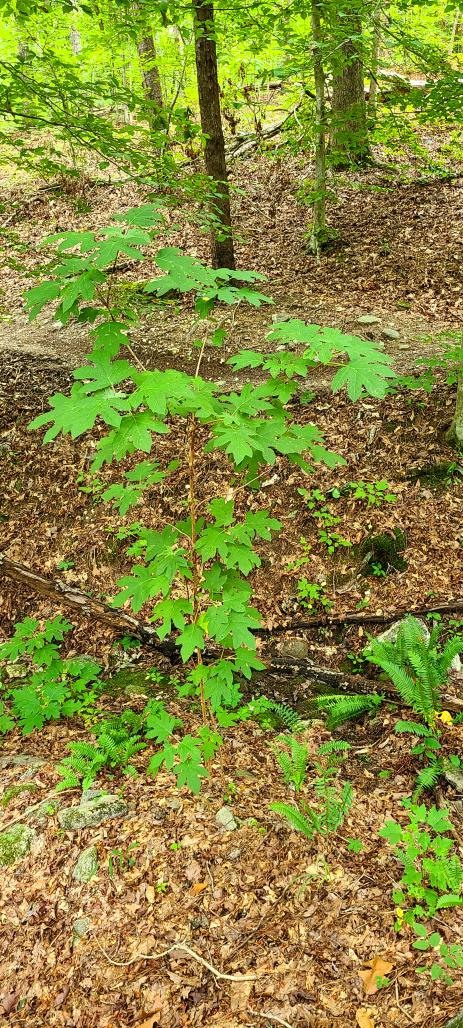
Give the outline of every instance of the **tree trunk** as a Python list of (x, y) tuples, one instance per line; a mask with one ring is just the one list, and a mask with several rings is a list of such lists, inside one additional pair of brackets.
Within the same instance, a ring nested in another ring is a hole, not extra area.
[(459, 52), (460, 48), (458, 44), (458, 37), (461, 27), (461, 12), (460, 8), (457, 8), (454, 18), (452, 26), (448, 55), (450, 57)]
[(336, 61), (333, 70), (332, 94), (331, 161), (334, 167), (340, 168), (352, 165), (365, 165), (370, 159), (370, 155), (366, 110), (363, 64), (361, 49), (361, 22), (358, 15), (352, 14), (343, 19), (343, 39), (335, 51)]
[(320, 9), (318, 0), (312, 0), (311, 11), (311, 20), (313, 51), (313, 60), (316, 102), (315, 133), (315, 198), (313, 206), (313, 224), (308, 246), (310, 251), (318, 257), (325, 238), (326, 226), (326, 116), (325, 93), (325, 73), (321, 48), (322, 40)]
[(460, 450), (463, 450), (463, 373), (458, 376), (457, 389), (457, 393), (455, 411), (452, 423), (447, 434), (447, 441)]
[(163, 108), (163, 100), (161, 83), (154, 40), (152, 33), (147, 33), (137, 45), (137, 50), (139, 57), (144, 92), (146, 100), (152, 105), (149, 118), (150, 127), (154, 129), (159, 125), (159, 113)]
[(211, 232), (212, 262), (214, 268), (223, 267), (234, 269), (235, 265), (231, 218), (229, 189), (227, 175), (223, 130), (221, 117), (216, 45), (214, 34), (214, 16), (213, 3), (193, 0), (195, 28), (195, 49), (198, 91), (201, 125), (205, 140), (204, 156), (207, 175), (212, 179), (214, 190), (210, 211), (213, 228)]
[(368, 113), (370, 125), (374, 125), (376, 121), (376, 115), (378, 88), (378, 78), (379, 60), (382, 38), (382, 2), (380, 0), (374, 12), (374, 25), (373, 44), (372, 48), (369, 72), (370, 80), (369, 84)]

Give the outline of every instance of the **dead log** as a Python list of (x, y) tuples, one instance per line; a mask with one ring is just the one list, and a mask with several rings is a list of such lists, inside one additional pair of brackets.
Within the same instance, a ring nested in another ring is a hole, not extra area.
[(271, 628), (262, 628), (255, 633), (262, 637), (317, 628), (339, 628), (352, 625), (377, 625), (388, 624), (408, 616), (423, 616), (434, 613), (455, 613), (463, 610), (463, 600), (456, 599), (447, 602), (434, 604), (430, 606), (420, 605), (415, 607), (398, 609), (387, 613), (354, 613), (348, 612), (343, 615), (336, 616), (324, 615), (277, 625)]
[[(146, 645), (165, 656), (174, 664), (180, 661), (179, 649), (173, 637), (160, 641), (153, 626), (86, 594), (74, 586), (61, 580), (53, 580), (45, 577), (27, 567), (0, 554), (0, 574), (26, 587), (60, 606), (64, 605), (73, 608), (82, 616), (108, 625), (116, 631), (129, 633)], [(355, 693), (366, 693), (379, 692), (391, 698), (399, 699), (397, 692), (391, 682), (381, 682), (347, 674), (332, 668), (320, 667), (308, 658), (302, 659), (270, 655), (264, 658), (267, 671), (287, 676), (303, 676), (315, 693), (329, 689), (334, 692)], [(463, 699), (445, 695), (442, 700), (447, 710), (463, 711)], [(217, 658), (217, 652), (211, 649), (205, 652), (204, 657), (211, 660)]]
[[(266, 658), (267, 671), (278, 672), (285, 676), (303, 676), (308, 684), (312, 686), (314, 695), (331, 692), (349, 695), (355, 694), (368, 695), (375, 693), (383, 695), (388, 699), (400, 703), (400, 696), (392, 682), (375, 679), (368, 679), (358, 675), (350, 675), (333, 668), (320, 667), (308, 658), (301, 659), (284, 657), (272, 657)], [(455, 712), (463, 712), (463, 699), (446, 693), (441, 695), (443, 708)]]
[(45, 577), (27, 567), (0, 554), (0, 574), (26, 587), (59, 605), (63, 604), (77, 610), (81, 616), (107, 624), (116, 631), (126, 632), (157, 650), (174, 662), (179, 658), (178, 649), (172, 639), (160, 641), (154, 627), (121, 610), (114, 608), (102, 601), (89, 596), (73, 585), (60, 580), (53, 580)]

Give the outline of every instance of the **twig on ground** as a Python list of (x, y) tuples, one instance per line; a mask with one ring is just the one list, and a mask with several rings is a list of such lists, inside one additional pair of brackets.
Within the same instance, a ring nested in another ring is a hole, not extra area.
[(156, 954), (148, 954), (140, 953), (131, 958), (127, 961), (115, 961), (111, 957), (104, 949), (95, 935), (94, 939), (101, 952), (111, 965), (119, 967), (127, 967), (141, 960), (158, 960), (163, 958), (176, 951), (183, 952), (210, 971), (218, 979), (236, 982), (253, 982), (259, 980), (259, 976), (255, 975), (250, 975), (228, 974), (220, 971), (216, 968), (183, 942), (177, 943), (167, 949)]
[(274, 1022), (287, 1028), (292, 1028), (292, 1026), (285, 1020), (276, 1015), (254, 1010), (248, 1007), (247, 1006), (246, 1012), (254, 1016), (259, 1017), (266, 1020)]
[[(57, 794), (55, 790), (44, 797), (35, 804), (27, 808), (27, 815), (29, 816), (32, 812), (36, 810), (49, 800), (50, 800), (58, 796), (65, 795), (76, 791), (76, 788), (72, 788), (64, 790)], [(24, 819), (26, 811), (23, 812), (5, 824), (0, 824), (0, 828), (2, 832), (8, 829)]]

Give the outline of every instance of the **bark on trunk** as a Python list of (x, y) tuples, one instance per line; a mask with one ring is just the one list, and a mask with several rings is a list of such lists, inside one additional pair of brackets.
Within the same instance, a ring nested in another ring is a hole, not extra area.
[(211, 233), (212, 261), (214, 267), (235, 268), (231, 218), (229, 188), (228, 184), (223, 130), (221, 116), (216, 47), (214, 35), (214, 11), (212, 2), (203, 3), (198, 0), (193, 0), (195, 27), (195, 49), (198, 91), (201, 125), (205, 138), (204, 156), (207, 175), (213, 180), (215, 194), (211, 202), (211, 211), (213, 226)]
[(457, 388), (457, 393), (455, 409), (453, 420), (447, 435), (447, 440), (459, 450), (463, 450), (463, 374), (460, 374), (458, 379)]
[(311, 19), (313, 50), (313, 62), (316, 100), (315, 131), (315, 184), (316, 196), (313, 207), (313, 225), (309, 243), (309, 250), (318, 257), (322, 246), (325, 241), (326, 223), (326, 120), (325, 97), (325, 74), (321, 49), (322, 37), (320, 10), (317, 0), (312, 0), (311, 13)]
[(137, 45), (137, 50), (139, 58), (145, 97), (153, 106), (149, 118), (151, 128), (155, 128), (159, 119), (159, 113), (163, 108), (163, 102), (162, 89), (160, 75), (157, 63), (157, 55), (154, 40), (151, 33), (147, 33)]
[(336, 64), (333, 70), (332, 97), (331, 158), (334, 167), (345, 167), (352, 164), (361, 165), (368, 163), (371, 157), (369, 144), (364, 83), (364, 71), (359, 39), (361, 34), (361, 22), (357, 14), (343, 20), (343, 33), (345, 37), (336, 52)]

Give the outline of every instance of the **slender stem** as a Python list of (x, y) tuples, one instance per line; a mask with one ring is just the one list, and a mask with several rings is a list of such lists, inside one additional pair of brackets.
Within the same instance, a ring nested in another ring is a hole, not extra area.
[[(197, 624), (200, 606), (200, 593), (201, 571), (199, 556), (196, 548), (197, 536), (197, 511), (196, 488), (196, 419), (192, 413), (189, 418), (188, 429), (188, 456), (189, 478), (189, 493), (188, 497), (191, 526), (191, 534), (190, 538), (191, 544), (192, 584), (193, 624)], [(204, 683), (201, 679), (200, 686), (200, 698), (203, 724), (208, 725), (208, 713), (204, 690)], [(202, 657), (201, 650), (197, 646), (196, 657), (198, 666), (202, 665)]]

